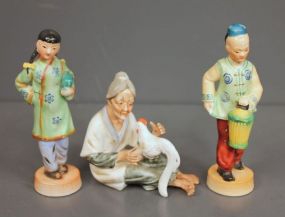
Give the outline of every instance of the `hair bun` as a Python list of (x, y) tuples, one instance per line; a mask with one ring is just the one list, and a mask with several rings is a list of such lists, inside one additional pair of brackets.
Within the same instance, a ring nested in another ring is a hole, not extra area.
[(134, 97), (136, 96), (136, 93), (135, 88), (126, 72), (120, 71), (115, 74), (114, 78), (109, 87), (108, 90), (106, 97), (108, 99), (114, 97), (121, 92), (127, 89), (129, 89)]
[(115, 81), (116, 79), (125, 80), (129, 80), (129, 78), (126, 72), (120, 71), (121, 72), (116, 73), (115, 77)]

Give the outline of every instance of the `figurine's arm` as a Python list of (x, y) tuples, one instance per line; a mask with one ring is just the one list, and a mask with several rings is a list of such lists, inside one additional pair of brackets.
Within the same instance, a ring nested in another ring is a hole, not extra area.
[(101, 152), (99, 153), (95, 153), (88, 156), (87, 159), (89, 162), (90, 163), (98, 167), (103, 168), (112, 168), (115, 166), (116, 162), (128, 162), (126, 163), (137, 165), (137, 163), (143, 159), (142, 155), (140, 150), (135, 148), (131, 148), (133, 149), (125, 149), (121, 151), (117, 152), (105, 153)]
[(140, 149), (136, 148), (132, 148), (130, 149), (125, 149), (118, 152), (117, 161), (118, 162), (126, 162), (130, 164), (137, 165), (137, 163), (143, 159), (142, 153)]
[[(62, 86), (61, 91), (61, 95), (68, 101), (73, 99), (75, 94), (75, 87), (74, 74), (67, 66), (65, 62), (66, 61), (62, 59), (61, 62), (63, 74), (62, 79), (66, 79), (67, 80), (61, 82), (64, 83), (64, 86)], [(65, 75), (69, 74), (68, 75), (68, 76)]]
[(215, 89), (215, 82), (219, 80), (220, 79), (220, 75), (217, 64), (219, 63), (217, 63), (209, 69), (204, 75), (202, 81), (202, 100), (204, 104), (205, 109), (209, 112), (210, 112), (213, 106), (213, 103), (216, 90)]
[(24, 63), (23, 66), (24, 69), (19, 73), (15, 80), (15, 85), (18, 91), (22, 94), (24, 98), (27, 103), (32, 104), (34, 92), (33, 93), (32, 82), (33, 76), (34, 64), (26, 63)]
[(249, 88), (248, 94), (240, 98), (239, 103), (239, 104), (244, 105), (249, 105), (249, 109), (251, 110), (255, 110), (256, 106), (259, 101), (261, 97), (263, 92), (263, 88), (260, 81), (257, 71), (255, 67), (253, 67), (252, 75), (252, 79), (251, 84)]
[(103, 168), (113, 168), (115, 165), (117, 159), (118, 153), (114, 152), (110, 153), (96, 153), (88, 156), (87, 159), (89, 162), (90, 163), (98, 167)]

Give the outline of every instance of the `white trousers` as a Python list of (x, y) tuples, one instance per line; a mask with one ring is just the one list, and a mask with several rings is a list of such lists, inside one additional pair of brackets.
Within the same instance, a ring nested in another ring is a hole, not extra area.
[(53, 172), (58, 170), (59, 166), (65, 164), (67, 160), (67, 155), (69, 143), (69, 140), (67, 136), (66, 138), (59, 140), (45, 142), (47, 141), (39, 141), (39, 147), (45, 169), (46, 170), (50, 172)]

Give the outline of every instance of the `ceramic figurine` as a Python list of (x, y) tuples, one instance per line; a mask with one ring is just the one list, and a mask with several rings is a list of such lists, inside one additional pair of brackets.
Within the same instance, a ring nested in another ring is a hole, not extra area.
[(81, 153), (81, 156), (87, 158), (90, 168), (92, 174), (96, 180), (108, 186), (118, 190), (122, 190), (128, 185), (140, 185), (146, 190), (153, 190), (158, 187), (161, 195), (165, 197), (168, 196), (167, 191), (167, 185), (182, 188), (188, 195), (192, 195), (195, 190), (195, 184), (199, 184), (199, 179), (195, 175), (185, 174), (177, 170), (180, 163), (180, 157), (172, 143), (165, 139), (158, 137), (166, 132), (163, 124), (150, 122), (152, 129), (152, 133), (149, 132), (146, 126), (148, 122), (140, 120), (138, 123), (132, 111), (136, 95), (135, 87), (125, 72), (118, 72), (115, 76), (106, 95), (107, 103), (91, 120), (88, 127)]
[[(36, 171), (35, 176), (35, 188), (39, 193), (49, 196), (63, 196), (75, 192), (80, 188), (81, 184), (80, 174), (77, 168), (71, 165), (66, 164), (69, 145), (69, 137), (75, 131), (70, 111), (68, 105), (68, 101), (73, 99), (75, 91), (74, 77), (73, 73), (67, 66), (64, 60), (60, 59), (56, 56), (60, 49), (61, 37), (55, 30), (47, 29), (40, 32), (36, 44), (36, 48), (32, 54), (29, 63), (23, 63), (23, 69), (16, 78), (15, 84), (17, 89), (23, 96), (27, 103), (33, 105), (34, 111), (34, 125), (32, 135), (38, 142), (41, 155), (42, 155), (43, 167)], [(77, 177), (75, 182), (72, 180), (74, 176)]]
[[(228, 56), (221, 59), (204, 74), (202, 84), (203, 100), (204, 106), (210, 115), (217, 119), (218, 140), (216, 157), (217, 165), (213, 165), (208, 172), (207, 184), (210, 189), (221, 194), (231, 196), (238, 196), (247, 194), (252, 191), (254, 186), (253, 173), (249, 168), (244, 166), (242, 162), (242, 157), (247, 146), (251, 127), (254, 119), (253, 113), (256, 109), (256, 106), (262, 95), (263, 89), (261, 84), (255, 67), (247, 58), (249, 51), (249, 37), (247, 27), (242, 24), (237, 23), (229, 26), (225, 38), (225, 46)], [(215, 87), (215, 82), (220, 82), (216, 91)]]

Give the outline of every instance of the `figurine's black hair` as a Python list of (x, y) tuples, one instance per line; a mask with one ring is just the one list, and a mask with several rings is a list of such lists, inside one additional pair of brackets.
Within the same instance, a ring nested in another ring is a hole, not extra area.
[(52, 44), (59, 43), (61, 42), (61, 37), (59, 33), (54, 30), (50, 29), (46, 29), (42, 31), (41, 31), (38, 36), (38, 40), (40, 40), (44, 41), (48, 43), (54, 43)]
[[(45, 42), (54, 44), (59, 43), (61, 42), (61, 38), (60, 34), (56, 31), (51, 29), (43, 29), (39, 34), (37, 39), (40, 40), (45, 41)], [(33, 63), (35, 59), (38, 55), (38, 53), (36, 49), (35, 48), (30, 58), (29, 63)], [(29, 73), (28, 67), (27, 69), (27, 73)]]
[(230, 34), (226, 33), (224, 40), (226, 43), (226, 39), (227, 39), (229, 35)]

